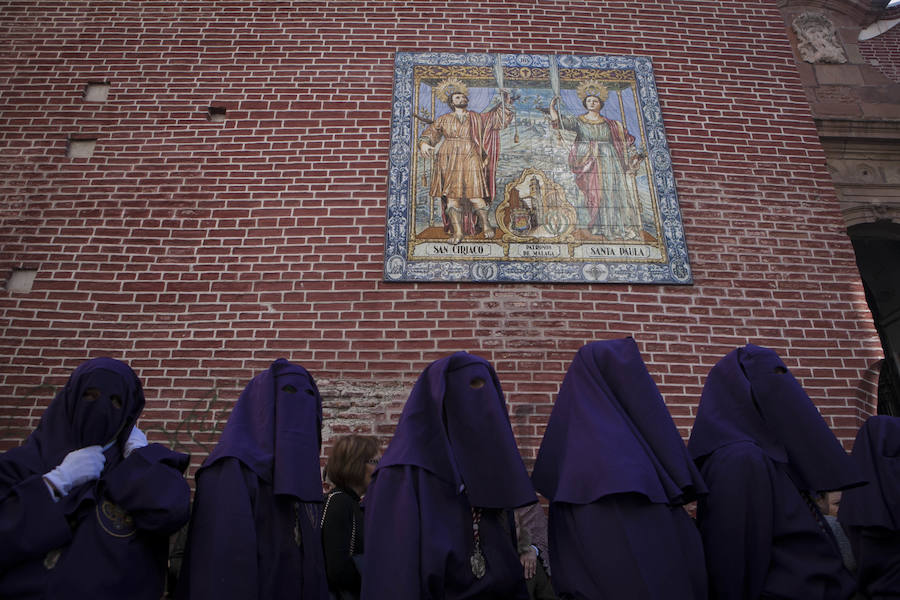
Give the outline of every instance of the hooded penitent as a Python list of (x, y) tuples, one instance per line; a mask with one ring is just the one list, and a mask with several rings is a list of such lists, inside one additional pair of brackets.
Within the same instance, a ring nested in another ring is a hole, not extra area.
[(767, 593), (775, 597), (848, 598), (854, 588), (847, 572), (843, 569), (839, 551), (810, 495), (816, 492), (848, 488), (862, 482), (855, 467), (800, 385), (774, 351), (751, 344), (727, 354), (709, 373), (688, 447), (711, 491), (699, 504), (698, 519), (705, 544), (712, 598), (756, 598)]
[(859, 473), (801, 386), (774, 351), (749, 344), (743, 348), (731, 352), (714, 367), (707, 379), (689, 444), (690, 456), (699, 459), (726, 445), (742, 441), (754, 443), (773, 461), (789, 465), (793, 482), (800, 490), (811, 491), (836, 490), (858, 485), (861, 480)]
[(197, 489), (185, 556), (178, 587), (178, 597), (194, 599), (301, 598), (324, 599), (328, 596), (319, 530), (322, 495), (319, 455), (322, 413), (320, 396), (313, 377), (302, 367), (279, 358), (269, 368), (252, 379), (237, 400), (219, 443), (196, 473)]
[(363, 598), (496, 598), (511, 599), (528, 597), (514, 542), (514, 526), (508, 510), (537, 501), (514, 440), (499, 382), (491, 365), (485, 360), (461, 351), (431, 364), (419, 378), (405, 406), (394, 435), (376, 471), (365, 500), (366, 546), (362, 592)]
[[(0, 456), (0, 597), (56, 598), (67, 597), (158, 599), (162, 592), (168, 537), (188, 520), (189, 489), (182, 475), (189, 458), (152, 443), (124, 456), (125, 443), (145, 403), (142, 387), (131, 367), (112, 358), (95, 358), (77, 367), (44, 413), (37, 428), (22, 445)], [(90, 446), (104, 446), (105, 463), (98, 477), (74, 486), (62, 498), (54, 499), (42, 477), (62, 463), (68, 454)]]
[(11, 450), (5, 457), (27, 466), (35, 472), (45, 473), (61, 463), (69, 452), (88, 446), (112, 444), (106, 452), (106, 470), (122, 460), (124, 444), (144, 407), (145, 401), (142, 386), (131, 368), (121, 361), (103, 357), (84, 362), (73, 371), (66, 384), (56, 395), (44, 413), (38, 426), (21, 447)]
[(500, 384), (493, 367), (484, 359), (461, 351), (429, 365), (416, 384), (406, 404), (391, 442), (379, 464), (381, 469), (391, 466), (410, 465), (421, 467), (457, 487), (463, 487), (473, 506), (493, 508), (513, 508), (534, 502), (536, 498), (513, 436)]
[(289, 495), (306, 502), (322, 502), (322, 489), (319, 462), (322, 415), (321, 398), (313, 377), (301, 366), (293, 364), (284, 359), (278, 359), (265, 371), (256, 376), (243, 391), (234, 407), (218, 444), (203, 463), (201, 470), (226, 457), (236, 458), (273, 487), (275, 494)]
[(532, 476), (536, 489), (550, 500), (575, 504), (587, 504), (608, 495), (623, 493), (638, 493), (655, 503), (679, 505), (696, 499), (697, 493), (705, 491), (705, 485), (692, 461), (657, 388), (644, 363), (634, 339), (627, 338), (588, 344), (578, 351), (565, 377), (546, 429)]
[(705, 492), (705, 485), (690, 457), (633, 338), (590, 343), (578, 351), (565, 377), (547, 427), (532, 476), (536, 489), (550, 500), (550, 555), (556, 592), (578, 598), (705, 598), (705, 577), (700, 539), (682, 505)]
[(850, 538), (857, 564), (857, 579), (860, 591), (868, 598), (887, 598), (900, 596), (900, 418), (883, 415), (870, 417), (859, 431), (853, 448), (852, 459), (869, 484), (844, 491), (840, 503), (838, 519)]

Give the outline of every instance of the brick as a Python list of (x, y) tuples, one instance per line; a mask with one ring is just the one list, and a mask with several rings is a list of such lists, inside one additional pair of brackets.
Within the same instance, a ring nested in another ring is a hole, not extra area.
[[(836, 67), (796, 66), (781, 15), (773, 3), (666, 3), (636, 10), (624, 2), (608, 2), (600, 12), (580, 1), (529, 2), (488, 0), (470, 8), (443, 0), (413, 5), (372, 0), (350, 3), (226, 3), (198, 18), (196, 1), (155, 0), (138, 11), (127, 3), (104, 3), (102, 12), (75, 3), (9, 1), (0, 19), (11, 48), (0, 76), (0, 192), (16, 209), (0, 209), (0, 274), (17, 267), (38, 269), (32, 293), (0, 296), (0, 395), (1, 450), (16, 444), (33, 428), (51, 395), (29, 392), (34, 386), (60, 386), (77, 363), (102, 351), (123, 357), (141, 370), (149, 396), (143, 418), (168, 445), (191, 452), (194, 470), (210, 449), (243, 385), (278, 355), (302, 362), (320, 378), (368, 387), (390, 384), (402, 390), (367, 407), (352, 397), (346, 414), (326, 413), (329, 436), (355, 431), (390, 437), (410, 387), (428, 362), (463, 348), (494, 361), (504, 387), (523, 457), (533, 459), (562, 377), (577, 349), (587, 341), (634, 335), (683, 436), (688, 436), (707, 371), (729, 350), (750, 340), (775, 347), (799, 376), (846, 444), (873, 407), (880, 345), (865, 310), (849, 316), (846, 308), (866, 305), (804, 88), (816, 80), (839, 86), (897, 79), (897, 29), (859, 46), (872, 64), (849, 79)], [(653, 60), (694, 278), (693, 286), (583, 285), (400, 284), (383, 282), (382, 266), (394, 51), (407, 50), (573, 54), (638, 54)], [(823, 93), (815, 108), (825, 116), (863, 110), (894, 119), (896, 111), (874, 92), (848, 107), (839, 90)], [(66, 159), (66, 136), (89, 133), (99, 138), (91, 159)], [(111, 81), (105, 104), (84, 103), (79, 95), (88, 80)], [(205, 120), (210, 104), (228, 108), (223, 124)], [(58, 39), (78, 39), (61, 53)]]

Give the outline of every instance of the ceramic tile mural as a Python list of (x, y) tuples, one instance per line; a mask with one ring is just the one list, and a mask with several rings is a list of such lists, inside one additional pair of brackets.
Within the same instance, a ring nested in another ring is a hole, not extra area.
[(567, 56), (492, 54), (398, 53), (395, 64), (385, 267), (386, 281), (599, 282), (689, 284), (691, 275), (671, 163), (650, 59), (631, 56)]

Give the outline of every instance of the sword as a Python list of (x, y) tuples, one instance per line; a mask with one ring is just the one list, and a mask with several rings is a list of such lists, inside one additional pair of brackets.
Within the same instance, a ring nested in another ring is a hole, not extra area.
[(503, 98), (502, 91), (504, 84), (504, 78), (502, 62), (502, 54), (497, 54), (495, 57), (495, 61), (493, 67), (495, 79), (498, 87), (498, 91), (501, 93), (501, 101), (505, 106), (505, 102)]
[[(498, 91), (501, 96), (501, 104), (504, 114), (507, 109), (505, 99), (503, 92), (504, 86), (504, 79), (502, 59), (504, 55), (500, 54), (495, 54), (495, 61), (493, 67), (495, 79), (498, 87)], [(514, 138), (514, 142), (518, 143), (517, 123), (514, 118), (515, 133)]]
[[(558, 64), (558, 59), (557, 55), (551, 55), (549, 58), (549, 72), (551, 88), (555, 97), (560, 97), (560, 86)], [(562, 140), (560, 131), (561, 127), (561, 119), (559, 115), (559, 111), (557, 108), (557, 134), (560, 141)]]

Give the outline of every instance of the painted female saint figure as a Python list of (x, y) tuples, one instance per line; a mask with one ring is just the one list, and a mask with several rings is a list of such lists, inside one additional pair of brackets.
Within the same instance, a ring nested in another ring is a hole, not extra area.
[(500, 149), (499, 131), (512, 122), (513, 116), (507, 90), (501, 90), (504, 100), (493, 108), (482, 113), (468, 110), (468, 87), (456, 78), (449, 78), (436, 87), (435, 92), (439, 99), (447, 103), (452, 111), (438, 117), (419, 137), (419, 147), (425, 158), (431, 158), (436, 153), (430, 191), (431, 198), (441, 198), (444, 226), (452, 244), (457, 244), (466, 236), (471, 236), (482, 230), (485, 238), (492, 238), (495, 232), (488, 219), (489, 206), (496, 193), (495, 173)]
[(552, 127), (574, 132), (575, 140), (568, 161), (578, 187), (584, 196), (584, 205), (588, 210), (589, 221), (585, 224), (591, 234), (601, 236), (607, 240), (641, 240), (641, 208), (634, 186), (628, 186), (627, 175), (636, 170), (643, 156), (634, 147), (635, 138), (629, 134), (624, 124), (604, 117), (600, 113), (608, 97), (609, 90), (598, 81), (590, 80), (581, 83), (576, 90), (587, 112), (577, 117), (561, 115), (558, 109), (559, 96), (552, 98), (549, 109)]

